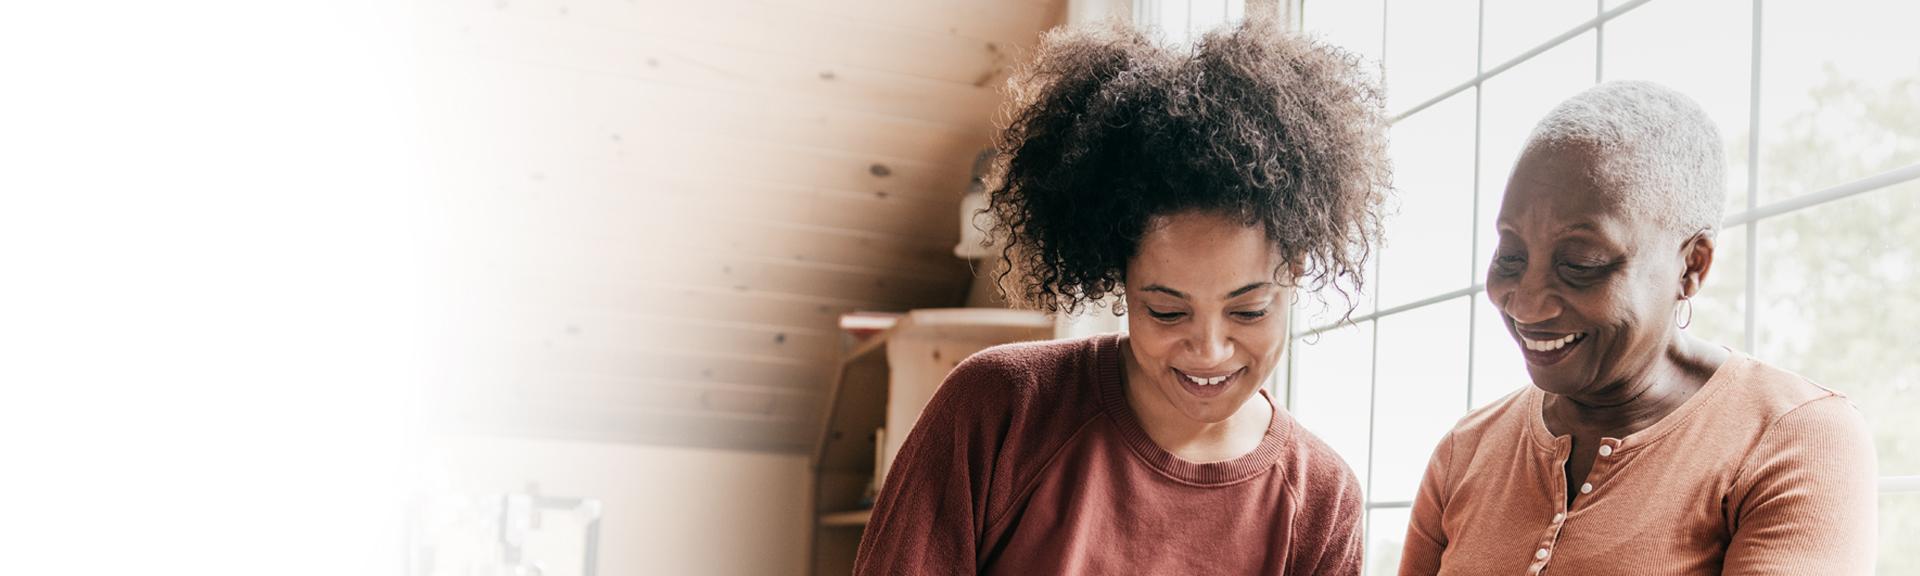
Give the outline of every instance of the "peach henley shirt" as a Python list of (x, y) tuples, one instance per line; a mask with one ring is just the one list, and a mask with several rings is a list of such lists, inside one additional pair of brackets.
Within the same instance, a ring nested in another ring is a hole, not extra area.
[(1573, 444), (1570, 436), (1552, 436), (1541, 417), (1545, 393), (1531, 386), (1465, 416), (1435, 449), (1413, 506), (1400, 575), (1570, 574), (1651, 576), (1669, 574), (1868, 574), (1873, 570), (1876, 521), (1875, 454), (1867, 424), (1845, 396), (1735, 351), (1696, 394), (1653, 426), (1621, 438), (1603, 438), (1593, 470), (1568, 506), (1565, 466)]

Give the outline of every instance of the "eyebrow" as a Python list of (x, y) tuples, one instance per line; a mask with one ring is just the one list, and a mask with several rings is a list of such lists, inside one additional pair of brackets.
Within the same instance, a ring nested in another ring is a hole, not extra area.
[[(1591, 222), (1580, 222), (1563, 228), (1557, 232), (1556, 236), (1563, 236), (1577, 231), (1600, 232), (1599, 228)], [(1516, 235), (1519, 233), (1507, 222), (1503, 220), (1498, 223), (1497, 232), (1504, 235)]]
[(1583, 230), (1591, 232), (1599, 232), (1599, 228), (1590, 222), (1581, 222), (1566, 227), (1560, 230), (1558, 235), (1563, 236), (1573, 232)]
[[(1183, 292), (1158, 284), (1150, 284), (1142, 288), (1143, 291), (1164, 293), (1182, 299), (1190, 299), (1189, 295)], [(1248, 284), (1227, 294), (1226, 298), (1234, 298), (1245, 294), (1263, 286), (1271, 286), (1276, 285), (1272, 282), (1262, 281)]]

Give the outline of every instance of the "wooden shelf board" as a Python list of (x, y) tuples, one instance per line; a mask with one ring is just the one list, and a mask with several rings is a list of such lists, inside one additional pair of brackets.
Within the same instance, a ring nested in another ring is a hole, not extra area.
[(870, 509), (825, 513), (820, 515), (818, 521), (821, 527), (840, 527), (865, 526), (869, 521), (872, 511)]

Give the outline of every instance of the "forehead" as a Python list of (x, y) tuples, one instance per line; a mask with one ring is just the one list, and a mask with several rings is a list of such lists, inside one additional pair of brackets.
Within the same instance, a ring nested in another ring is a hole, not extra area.
[(1522, 233), (1554, 233), (1578, 224), (1630, 223), (1645, 224), (1646, 218), (1629, 218), (1624, 193), (1607, 188), (1614, 185), (1599, 179), (1595, 168), (1600, 153), (1580, 148), (1542, 148), (1528, 150), (1518, 161), (1510, 178), (1502, 201), (1498, 223), (1501, 229)]
[(1185, 291), (1211, 294), (1211, 288), (1230, 285), (1236, 288), (1251, 282), (1276, 280), (1273, 275), (1284, 263), (1281, 252), (1268, 237), (1264, 230), (1228, 216), (1204, 212), (1182, 212), (1153, 218), (1149, 223), (1133, 259), (1128, 264), (1128, 281), (1160, 283)]

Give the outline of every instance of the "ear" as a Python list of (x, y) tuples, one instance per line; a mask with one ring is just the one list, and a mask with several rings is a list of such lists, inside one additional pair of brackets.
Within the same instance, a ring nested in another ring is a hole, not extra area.
[(1683, 245), (1681, 251), (1683, 262), (1681, 281), (1681, 297), (1690, 298), (1698, 293), (1709, 273), (1713, 263), (1716, 245), (1712, 232), (1703, 230), (1689, 237)]

